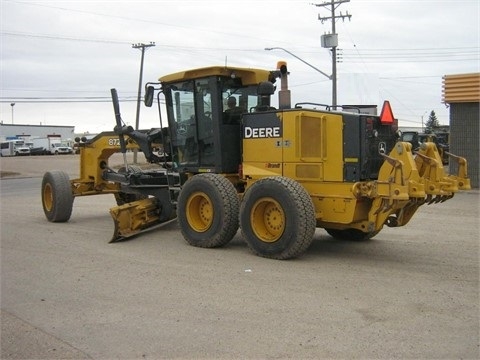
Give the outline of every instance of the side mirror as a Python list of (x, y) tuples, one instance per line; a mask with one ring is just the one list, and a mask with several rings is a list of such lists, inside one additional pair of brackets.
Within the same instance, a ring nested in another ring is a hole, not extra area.
[(152, 106), (154, 97), (154, 92), (155, 90), (153, 86), (147, 86), (146, 88), (144, 100), (145, 106), (150, 107)]

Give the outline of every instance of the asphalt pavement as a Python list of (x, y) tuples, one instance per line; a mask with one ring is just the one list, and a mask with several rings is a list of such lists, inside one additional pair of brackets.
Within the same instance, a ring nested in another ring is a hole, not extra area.
[[(219, 249), (200, 249), (189, 246), (184, 240), (176, 223), (122, 242), (109, 244), (114, 227), (108, 209), (116, 204), (112, 195), (76, 198), (71, 219), (66, 223), (49, 223), (43, 213), (40, 197), (41, 176), (45, 170), (65, 170), (72, 178), (78, 175), (78, 155), (0, 159), (1, 256), (1, 359), (353, 359), (480, 359), (479, 340), (479, 190), (461, 192), (445, 203), (422, 206), (409, 224), (401, 228), (386, 228), (369, 242), (334, 241), (323, 229), (317, 229), (313, 244), (302, 258), (285, 261), (270, 260), (252, 255), (238, 233), (230, 243)], [(121, 163), (121, 157), (115, 157), (114, 162)]]

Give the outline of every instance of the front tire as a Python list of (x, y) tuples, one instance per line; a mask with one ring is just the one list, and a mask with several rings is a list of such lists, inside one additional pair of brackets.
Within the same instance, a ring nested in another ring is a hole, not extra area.
[(43, 177), (41, 194), (42, 198), (42, 204), (45, 215), (48, 220), (52, 222), (65, 222), (69, 220), (72, 212), (74, 198), (68, 174), (62, 171), (53, 171), (51, 172), (46, 172)]
[(316, 226), (314, 205), (307, 191), (297, 182), (288, 178), (277, 176), (262, 179), (256, 182), (247, 190), (240, 208), (240, 223), (243, 236), (251, 250), (256, 254), (263, 257), (275, 259), (290, 259), (300, 255), (311, 245)]
[(207, 248), (219, 247), (228, 243), (234, 236), (238, 229), (238, 220), (239, 204), (237, 191), (231, 182), (221, 175), (215, 174), (200, 174), (192, 177), (183, 186), (178, 199), (178, 219), (182, 234), (187, 242), (193, 246)]

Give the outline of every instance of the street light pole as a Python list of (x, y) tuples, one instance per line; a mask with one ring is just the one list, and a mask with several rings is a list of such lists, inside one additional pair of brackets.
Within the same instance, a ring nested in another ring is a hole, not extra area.
[(325, 76), (330, 80), (332, 80), (332, 76), (327, 74), (314, 66), (310, 64), (304, 60), (297, 56), (291, 52), (281, 47), (273, 47), (271, 48), (266, 48), (264, 49), (268, 51), (273, 50), (281, 50), (289, 54), (315, 70)]
[(11, 104), (12, 114), (12, 124), (14, 124), (14, 109), (15, 103), (11, 103), (10, 106)]

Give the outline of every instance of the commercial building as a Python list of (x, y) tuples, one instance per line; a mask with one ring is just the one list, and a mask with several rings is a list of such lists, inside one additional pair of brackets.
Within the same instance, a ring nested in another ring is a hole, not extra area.
[(75, 136), (74, 133), (74, 126), (48, 125), (33, 125), (11, 124), (0, 123), (0, 142), (8, 139), (19, 138), (27, 140), (32, 138), (53, 137), (59, 137), (66, 142), (73, 142)]
[[(479, 171), (479, 158), (480, 150), (479, 143), (480, 131), (479, 127), (480, 119), (480, 73), (470, 73), (466, 74), (445, 75), (443, 78), (442, 101), (449, 105), (450, 119), (450, 149), (451, 153), (465, 157), (468, 162), (468, 174), (470, 178), (472, 187), (476, 188), (480, 188)], [(453, 164), (451, 161), (451, 170), (457, 171)]]

